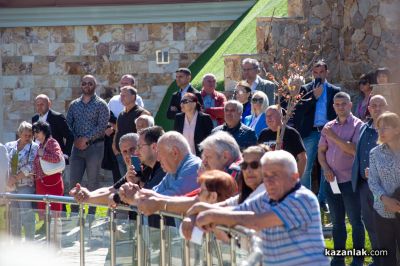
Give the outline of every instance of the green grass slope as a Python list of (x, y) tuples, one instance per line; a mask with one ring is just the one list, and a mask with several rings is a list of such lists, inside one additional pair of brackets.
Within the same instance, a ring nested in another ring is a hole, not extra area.
[[(190, 68), (192, 72), (193, 79), (192, 84), (197, 88), (201, 88), (201, 79), (204, 74), (209, 73), (213, 73), (217, 76), (218, 82), (218, 89), (223, 91), (224, 65), (223, 54), (248, 53), (256, 53), (256, 17), (263, 16), (271, 16), (275, 8), (275, 16), (287, 16), (287, 0), (259, 0), (247, 11), (238, 19), (233, 23), (231, 27), (218, 38), (196, 61), (191, 64)], [(166, 112), (173, 92), (177, 90), (175, 81), (169, 87), (155, 118), (157, 124), (163, 127), (166, 131), (171, 129), (173, 125), (173, 121), (166, 118)]]

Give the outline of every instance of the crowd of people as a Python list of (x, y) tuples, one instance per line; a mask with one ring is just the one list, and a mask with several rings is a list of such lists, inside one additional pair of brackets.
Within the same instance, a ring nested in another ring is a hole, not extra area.
[[(216, 77), (212, 74), (204, 74), (201, 91), (197, 91), (191, 84), (191, 70), (180, 67), (176, 72), (177, 91), (173, 94), (165, 118), (173, 120), (175, 130), (167, 132), (157, 125), (139, 95), (132, 75), (121, 76), (120, 93), (107, 103), (96, 94), (97, 81), (93, 75), (85, 75), (81, 80), (82, 95), (71, 102), (66, 116), (52, 110), (50, 98), (42, 93), (35, 98), (36, 115), (32, 117), (32, 123), (22, 122), (18, 129), (18, 139), (0, 146), (0, 155), (7, 159), (9, 172), (7, 182), (8, 191), (15, 193), (63, 195), (65, 190), (80, 203), (100, 203), (112, 206), (122, 203), (135, 206), (148, 217), (149, 226), (159, 226), (157, 211), (166, 211), (183, 215), (182, 230), (185, 238), (190, 239), (194, 225), (208, 231), (214, 231), (219, 239), (226, 240), (227, 236), (215, 229), (215, 225), (242, 225), (256, 230), (262, 239), (263, 265), (345, 265), (344, 257), (327, 258), (324, 254), (325, 246), (320, 213), (329, 210), (333, 229), (334, 250), (346, 249), (346, 214), (352, 227), (353, 247), (358, 250), (365, 249), (365, 228), (370, 238), (372, 250), (388, 250), (387, 256), (373, 256), (373, 265), (397, 265), (400, 242), (400, 165), (400, 117), (388, 111), (386, 99), (380, 95), (372, 95), (372, 85), (389, 82), (390, 72), (385, 68), (361, 76), (359, 83), (360, 94), (353, 105), (350, 95), (328, 82), (328, 66), (322, 59), (313, 65), (311, 81), (300, 88), (303, 99), (297, 103), (293, 117), (285, 125), (276, 82), (260, 78), (260, 66), (257, 60), (247, 58), (242, 61), (243, 80), (237, 83), (232, 100), (216, 90)], [(30, 202), (13, 202), (16, 211), (12, 213), (12, 233), (20, 236), (23, 226), (26, 238), (33, 239), (35, 232), (35, 216)], [(311, 175), (316, 158), (321, 166), (319, 191), (316, 196), (311, 190)], [(114, 184), (108, 187), (99, 187), (99, 172), (101, 168), (112, 171)], [(44, 174), (44, 161), (56, 164), (65, 161), (67, 165), (64, 170), (50, 175)], [(280, 151), (276, 149), (277, 136), (284, 125), (285, 129)], [(351, 265), (363, 265), (364, 256), (354, 256)], [(52, 204), (51, 209), (56, 213), (64, 207), (60, 204)], [(87, 186), (80, 185), (86, 171)], [(94, 214), (95, 208), (90, 206), (89, 213)]]

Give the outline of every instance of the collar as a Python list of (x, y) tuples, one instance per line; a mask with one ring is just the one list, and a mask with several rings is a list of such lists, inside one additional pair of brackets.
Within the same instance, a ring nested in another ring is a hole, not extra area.
[(217, 94), (215, 90), (210, 94), (207, 94), (203, 88), (201, 91), (201, 95), (203, 98), (208, 95), (209, 95), (213, 98), (215, 99), (217, 98)]
[(253, 84), (254, 84), (258, 85), (260, 81), (261, 78), (258, 74), (256, 78), (253, 82)]
[(287, 196), (301, 188), (301, 183), (299, 182), (297, 182), (294, 187), (285, 194), (284, 193), (283, 197), (277, 200), (269, 199), (269, 204), (273, 206), (277, 205), (277, 204), (282, 202)]
[[(97, 95), (95, 92), (91, 97), (87, 104), (89, 103), (97, 97)], [(80, 98), (80, 101), (84, 102), (83, 101), (83, 93)]]
[[(346, 117), (345, 124), (349, 123), (353, 120), (353, 116), (351, 112), (347, 118)], [(336, 124), (340, 124), (339, 118), (337, 117), (336, 116), (335, 122)]]
[(190, 82), (186, 87), (182, 89), (180, 87), (180, 92), (183, 93), (183, 92), (187, 92), (190, 86), (191, 86)]
[(239, 120), (239, 122), (238, 125), (232, 128), (228, 127), (229, 126), (225, 123), (227, 122), (225, 122), (223, 127), (224, 131), (232, 132), (240, 129), (240, 128), (242, 124)]
[(50, 108), (44, 115), (40, 115), (39, 113), (39, 120), (41, 117), (45, 118), (46, 121), (50, 110)]
[(189, 160), (190, 154), (189, 152), (188, 154), (186, 154), (184, 158), (183, 158), (179, 164), (175, 173), (171, 174), (175, 179), (178, 175), (179, 177), (179, 172), (180, 172), (184, 164)]
[(138, 109), (138, 105), (136, 103), (131, 109), (127, 110), (126, 111), (126, 107), (124, 107), (124, 112), (127, 113), (132, 112), (130, 111), (137, 110)]

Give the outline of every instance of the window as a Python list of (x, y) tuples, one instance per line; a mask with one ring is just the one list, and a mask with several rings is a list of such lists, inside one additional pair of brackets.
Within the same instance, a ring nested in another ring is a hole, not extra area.
[(162, 49), (164, 50), (157, 50), (156, 53), (157, 64), (169, 64), (169, 51), (166, 49)]

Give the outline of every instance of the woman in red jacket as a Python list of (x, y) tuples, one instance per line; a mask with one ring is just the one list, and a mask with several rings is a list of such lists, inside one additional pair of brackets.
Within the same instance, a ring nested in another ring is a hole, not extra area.
[[(57, 173), (50, 175), (46, 175), (43, 171), (40, 161), (41, 159), (47, 162), (58, 163), (62, 160), (64, 160), (62, 151), (59, 144), (55, 139), (51, 137), (51, 133), (49, 124), (45, 122), (39, 121), (34, 124), (32, 128), (34, 135), (35, 139), (40, 142), (39, 150), (34, 160), (34, 169), (36, 188), (36, 194), (40, 194), (45, 195), (45, 194), (52, 195), (63, 196), (64, 186), (62, 178), (61, 171)], [(62, 210), (62, 204), (58, 203), (51, 203), (51, 210), (59, 212)], [(38, 209), (45, 209), (45, 203), (38, 203)]]

